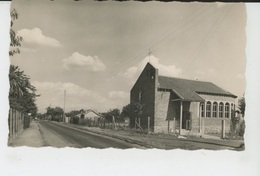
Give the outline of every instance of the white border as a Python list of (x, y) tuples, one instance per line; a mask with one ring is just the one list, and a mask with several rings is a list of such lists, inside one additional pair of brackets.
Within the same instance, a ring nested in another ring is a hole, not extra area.
[(6, 146), (8, 131), (7, 127), (8, 103), (8, 94), (9, 88), (8, 80), (9, 58), (8, 54), (9, 46), (9, 27), (10, 21), (9, 14), (10, 2), (0, 2), (0, 61), (1, 59), (0, 68), (1, 73), (0, 76), (0, 102), (1, 100), (0, 113), (0, 175), (52, 175), (56, 174), (69, 175), (141, 175), (173, 175), (177, 174), (182, 175), (227, 175), (232, 176), (245, 175), (256, 176), (260, 175), (260, 171), (259, 167), (260, 159), (259, 151), (260, 147), (259, 136), (260, 132), (259, 97), (260, 83), (259, 79), (260, 73), (259, 65), (260, 55), (260, 4), (253, 3), (247, 4), (247, 12), (248, 18), (246, 31), (247, 33), (247, 45), (246, 52), (247, 58), (246, 77), (247, 81), (246, 96), (247, 107), (246, 108), (246, 150), (242, 152), (222, 151), (207, 151), (203, 150), (197, 151), (192, 151), (174, 150), (170, 151), (160, 150), (124, 150), (108, 149), (104, 150), (92, 149), (74, 149), (68, 148), (64, 149), (42, 148), (37, 149), (24, 147), (20, 148), (11, 148)]

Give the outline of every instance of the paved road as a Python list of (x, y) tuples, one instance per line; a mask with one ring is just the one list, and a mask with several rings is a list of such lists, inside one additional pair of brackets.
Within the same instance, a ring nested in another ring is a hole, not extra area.
[(140, 146), (128, 143), (127, 142), (112, 138), (88, 132), (82, 131), (64, 126), (60, 125), (58, 122), (44, 121), (39, 121), (39, 125), (40, 131), (42, 135), (44, 143), (44, 146), (63, 147), (74, 147), (81, 148), (85, 147), (102, 148), (111, 148), (109, 147), (116, 148), (124, 149), (131, 148), (143, 148)]

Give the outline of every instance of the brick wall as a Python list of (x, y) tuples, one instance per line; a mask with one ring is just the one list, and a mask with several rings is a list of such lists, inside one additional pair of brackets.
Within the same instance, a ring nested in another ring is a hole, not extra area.
[[(156, 94), (156, 98), (157, 100), (155, 106), (156, 110), (157, 108), (157, 113), (154, 120), (154, 132), (168, 132), (168, 125), (167, 116), (171, 116), (172, 109), (171, 111), (170, 109), (170, 92), (165, 92), (161, 91), (160, 93), (159, 90)], [(168, 112), (169, 111), (171, 112)]]
[[(175, 128), (179, 128), (180, 106), (180, 102), (178, 101), (171, 101), (171, 100), (179, 98), (172, 92), (162, 91), (157, 91), (156, 94), (156, 101), (155, 106), (157, 114), (156, 113), (154, 124), (154, 132), (168, 132), (168, 130), (174, 129), (173, 124), (173, 118), (175, 118)], [(193, 133), (198, 133), (200, 128), (199, 110), (200, 102), (183, 102), (183, 111), (187, 113), (190, 112), (191, 124), (191, 129)], [(205, 118), (204, 125), (205, 126), (204, 131), (206, 133), (221, 133), (221, 122), (222, 118)], [(203, 97), (208, 99), (205, 100), (224, 102), (235, 103), (235, 99), (230, 97), (226, 97), (206, 95)], [(225, 118), (226, 122), (225, 129), (227, 133), (229, 132), (230, 128), (230, 120), (229, 118)], [(183, 123), (185, 123), (186, 122), (184, 116), (183, 117)], [(170, 122), (167, 121), (170, 120)]]
[[(227, 134), (230, 130), (230, 118), (218, 118), (210, 117), (208, 118), (203, 118), (204, 120), (204, 124), (205, 128), (204, 129), (204, 133), (221, 133), (221, 123), (222, 119), (225, 119), (225, 130)], [(235, 101), (236, 99), (232, 97), (223, 96), (219, 96), (209, 95), (200, 94), (201, 97), (207, 101), (213, 102), (217, 102), (219, 106), (220, 101), (221, 102), (224, 104), (228, 102), (231, 106), (231, 104), (235, 105)], [(232, 107), (235, 108), (235, 106)]]
[(221, 126), (222, 120), (223, 119), (225, 120), (225, 131), (227, 134), (230, 130), (230, 120), (229, 118), (203, 118), (204, 120), (204, 132), (205, 134), (216, 133), (221, 133), (221, 129), (222, 125)]
[(199, 131), (200, 124), (199, 115), (199, 106), (200, 102), (191, 102), (190, 105), (191, 103), (190, 107), (191, 117), (191, 124), (192, 122), (191, 128), (192, 132), (198, 133)]
[(174, 99), (178, 99), (178, 98), (173, 92), (167, 91), (156, 91), (155, 105), (156, 111), (155, 117), (154, 120), (154, 132), (168, 132), (168, 130), (171, 131), (174, 129), (173, 119), (175, 118), (175, 124), (177, 124), (179, 123), (180, 103), (179, 101), (171, 101)]

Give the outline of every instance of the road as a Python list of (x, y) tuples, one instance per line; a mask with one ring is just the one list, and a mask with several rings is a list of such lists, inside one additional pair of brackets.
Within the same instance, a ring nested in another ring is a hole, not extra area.
[(44, 146), (63, 147), (74, 147), (81, 148), (85, 147), (100, 148), (111, 148), (109, 147), (116, 148), (124, 149), (131, 148), (143, 148), (143, 147), (120, 140), (109, 137), (96, 134), (93, 133), (72, 128), (61, 125), (57, 122), (47, 121), (39, 121), (39, 126), (41, 134), (43, 138), (44, 144)]

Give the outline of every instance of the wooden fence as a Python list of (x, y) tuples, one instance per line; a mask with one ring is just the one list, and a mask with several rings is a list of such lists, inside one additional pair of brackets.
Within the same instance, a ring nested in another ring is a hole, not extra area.
[(20, 133), (26, 128), (28, 128), (30, 124), (30, 117), (21, 112), (11, 108), (10, 107), (8, 120), (9, 130), (9, 138), (8, 143), (10, 144), (17, 136)]
[(110, 128), (108, 129), (123, 128), (128, 128), (129, 124), (128, 122), (116, 122), (114, 118), (112, 122), (108, 122), (107, 120), (101, 118), (87, 119), (75, 118), (71, 118), (67, 117), (67, 123), (70, 123), (84, 126), (91, 127)]

